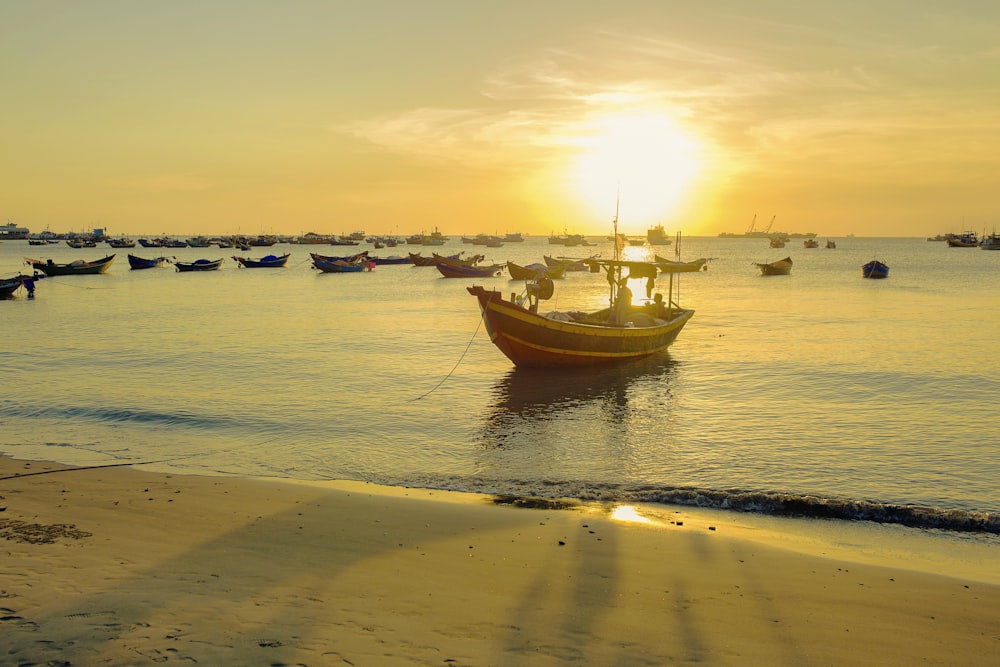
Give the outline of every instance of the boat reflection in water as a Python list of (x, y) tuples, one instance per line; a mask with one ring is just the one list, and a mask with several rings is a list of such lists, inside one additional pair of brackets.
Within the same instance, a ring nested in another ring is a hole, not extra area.
[[(481, 443), (484, 449), (516, 448), (528, 452), (541, 452), (545, 458), (560, 457), (562, 450), (578, 464), (580, 457), (601, 456), (599, 450), (609, 445), (615, 451), (628, 446), (634, 437), (653, 429), (662, 429), (669, 420), (671, 409), (670, 380), (676, 363), (665, 353), (626, 363), (576, 369), (561, 369), (556, 373), (542, 369), (514, 367), (497, 382), (492, 391), (492, 409), (486, 414)], [(581, 429), (581, 423), (593, 425), (588, 429)]]

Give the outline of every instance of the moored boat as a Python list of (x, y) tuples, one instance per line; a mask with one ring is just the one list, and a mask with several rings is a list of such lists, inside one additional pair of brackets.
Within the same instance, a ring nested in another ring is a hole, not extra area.
[(542, 277), (553, 278), (562, 278), (565, 273), (565, 266), (559, 266), (553, 267), (540, 263), (534, 263), (523, 266), (508, 261), (506, 265), (511, 278), (515, 280), (534, 280)]
[(35, 269), (41, 271), (47, 276), (80, 275), (87, 275), (102, 274), (108, 269), (115, 258), (113, 254), (97, 260), (91, 261), (77, 260), (67, 263), (56, 263), (49, 259), (44, 261), (25, 257), (25, 261)]
[(789, 275), (793, 264), (790, 256), (783, 259), (767, 263), (755, 263), (763, 276), (785, 275)]
[(233, 259), (243, 268), (281, 268), (285, 266), (290, 254), (290, 252), (280, 256), (272, 255), (267, 255), (257, 259), (238, 256), (233, 256)]
[(948, 234), (946, 241), (948, 246), (951, 247), (967, 248), (972, 247), (977, 247), (979, 243), (978, 237), (975, 231), (967, 231), (960, 234)]
[(180, 272), (201, 272), (218, 270), (223, 262), (223, 257), (216, 260), (200, 259), (190, 262), (175, 262), (176, 270)]
[(656, 225), (651, 227), (647, 230), (646, 241), (652, 246), (666, 246), (671, 245), (672, 241), (664, 229), (662, 225)]
[(435, 265), (439, 272), (446, 278), (465, 278), (488, 277), (494, 276), (501, 271), (504, 265), (498, 264), (483, 265), (479, 264), (468, 264), (445, 261), (438, 261)]
[(412, 265), (413, 263), (412, 259), (408, 256), (391, 255), (393, 256), (380, 257), (378, 256), (369, 256), (370, 261), (377, 265), (399, 265), (403, 264)]
[[(441, 257), (440, 255), (434, 254), (430, 257), (421, 256), (421, 253), (408, 253), (409, 258), (414, 266), (429, 267), (435, 266), (437, 259)], [(460, 259), (462, 252), (447, 256), (448, 259), (456, 260)]]
[(980, 243), (979, 248), (986, 250), (1000, 250), (1000, 234), (994, 232), (989, 235), (984, 237)]
[(313, 254), (312, 256), (314, 268), (318, 269), (324, 273), (336, 273), (359, 272), (372, 268), (367, 258), (367, 253), (363, 253), (350, 258), (331, 258)]
[(165, 263), (169, 262), (169, 258), (163, 256), (149, 259), (136, 256), (128, 253), (127, 258), (131, 269), (137, 269), (135, 270), (160, 267)]
[(550, 257), (552, 256), (543, 255), (543, 260), (548, 267), (561, 268), (565, 271), (589, 271), (590, 267), (589, 262), (598, 258), (598, 254), (587, 258)]
[(887, 278), (889, 273), (889, 266), (875, 258), (862, 266), (862, 278), (880, 279)]
[[(555, 283), (545, 277), (529, 283), (524, 297), (505, 298), (503, 293), (480, 286), (467, 287), (468, 292), (477, 298), (483, 319), (492, 341), (516, 366), (541, 367), (566, 367), (618, 362), (644, 357), (666, 350), (693, 315), (694, 310), (681, 308), (674, 298), (676, 278), (668, 266), (656, 263), (593, 259), (595, 265), (607, 272), (611, 291), (609, 307), (593, 312), (554, 312), (543, 315), (538, 312), (539, 302), (552, 297)], [(632, 306), (631, 292), (626, 285), (628, 276), (650, 280), (659, 270), (670, 274), (669, 298), (666, 303), (659, 299), (645, 306)]]
[(37, 278), (33, 275), (18, 274), (11, 277), (0, 278), (0, 299), (6, 299), (11, 297), (19, 288), (24, 287), (28, 293), (29, 298), (33, 296), (34, 292), (34, 283)]
[(693, 272), (707, 270), (707, 264), (708, 260), (705, 258), (700, 258), (687, 262), (676, 260), (670, 260), (655, 254), (654, 256), (656, 264), (665, 266), (665, 272)]

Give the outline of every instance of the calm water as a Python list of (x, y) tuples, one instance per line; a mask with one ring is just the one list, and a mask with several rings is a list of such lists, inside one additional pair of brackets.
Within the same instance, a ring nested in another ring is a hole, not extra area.
[[(331, 254), (351, 249), (282, 245), (241, 254), (293, 253), (286, 270), (240, 270), (231, 259), (217, 273), (176, 273), (172, 267), (130, 272), (123, 250), (107, 275), (40, 280), (36, 298), (0, 302), (0, 332), (8, 350), (0, 370), (0, 451), (19, 457), (89, 465), (129, 461), (159, 461), (153, 469), (219, 474), (317, 479), (339, 478), (460, 490), (694, 504), (820, 516), (864, 517), (1000, 533), (1000, 431), (991, 418), (1000, 403), (1000, 252), (953, 248), (919, 239), (840, 238), (836, 249), (804, 249), (798, 240), (777, 251), (758, 239), (685, 238), (681, 259), (712, 258), (707, 272), (683, 276), (681, 302), (697, 312), (667, 355), (626, 366), (580, 372), (518, 371), (490, 344), (466, 280), (442, 278), (433, 267), (381, 266), (371, 273), (326, 275), (309, 268), (308, 250)], [(550, 309), (587, 309), (607, 305), (606, 283), (601, 275), (577, 272), (558, 282)], [(116, 251), (0, 243), (0, 276), (22, 269), (22, 255), (91, 260)], [(597, 247), (561, 249), (534, 238), (484, 252), (496, 261), (541, 262), (543, 254), (611, 254), (603, 238)], [(760, 277), (752, 262), (793, 258), (792, 276)], [(861, 280), (860, 265), (876, 256), (891, 265), (886, 281)], [(233, 250), (185, 249), (167, 251), (181, 259), (231, 257)], [(512, 291), (523, 286), (504, 276), (476, 282)], [(485, 251), (455, 240), (437, 251)], [(421, 248), (402, 247), (377, 251), (387, 256)], [(137, 247), (135, 253), (149, 258), (159, 253)]]

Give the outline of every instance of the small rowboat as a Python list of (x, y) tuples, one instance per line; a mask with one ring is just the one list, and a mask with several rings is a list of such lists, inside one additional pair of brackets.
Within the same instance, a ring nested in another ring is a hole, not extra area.
[(131, 269), (143, 269), (154, 268), (162, 266), (164, 263), (169, 262), (169, 258), (165, 257), (160, 257), (149, 259), (140, 257), (130, 254), (127, 257)]
[(115, 258), (114, 254), (98, 260), (92, 261), (77, 260), (63, 264), (54, 263), (51, 259), (44, 261), (36, 259), (25, 258), (26, 262), (35, 269), (41, 271), (48, 276), (77, 275), (87, 275), (102, 274), (108, 269)]
[(20, 274), (12, 277), (0, 278), (0, 299), (6, 299), (11, 297), (17, 289), (23, 286), (27, 289), (29, 297), (33, 296), (35, 276), (31, 276)]
[(876, 259), (874, 259), (862, 266), (862, 278), (880, 279), (887, 278), (889, 273), (889, 267), (884, 263)]
[(553, 278), (560, 278), (564, 277), (566, 266), (551, 267), (540, 263), (535, 263), (524, 266), (518, 265), (508, 261), (506, 266), (512, 279), (517, 280), (535, 280), (542, 277)]
[(441, 274), (446, 278), (467, 278), (488, 277), (495, 276), (504, 266), (500, 264), (484, 265), (473, 265), (439, 261), (435, 265)]
[(347, 259), (337, 258), (327, 258), (317, 255), (313, 255), (313, 266), (321, 271), (325, 273), (337, 273), (360, 272), (370, 267), (367, 258), (359, 258), (353, 261)]
[(284, 267), (291, 253), (287, 253), (281, 256), (267, 255), (258, 259), (249, 258), (238, 256), (233, 256), (233, 259), (238, 262), (241, 267), (246, 268), (280, 268)]
[(785, 275), (789, 275), (792, 267), (792, 261), (789, 256), (783, 259), (768, 263), (757, 263), (756, 265), (763, 276)]
[(189, 263), (179, 262), (175, 262), (176, 270), (182, 272), (207, 271), (211, 271), (218, 270), (223, 260), (224, 259), (220, 258), (216, 260), (199, 259)]

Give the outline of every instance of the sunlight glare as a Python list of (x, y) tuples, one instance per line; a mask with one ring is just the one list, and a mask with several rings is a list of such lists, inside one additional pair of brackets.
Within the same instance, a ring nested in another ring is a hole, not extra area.
[(663, 113), (622, 113), (601, 117), (581, 141), (582, 153), (575, 164), (574, 185), (587, 205), (605, 210), (619, 192), (623, 222), (632, 226), (656, 224), (674, 212), (697, 176), (701, 166), (698, 143), (695, 138), (680, 128), (673, 118)]

